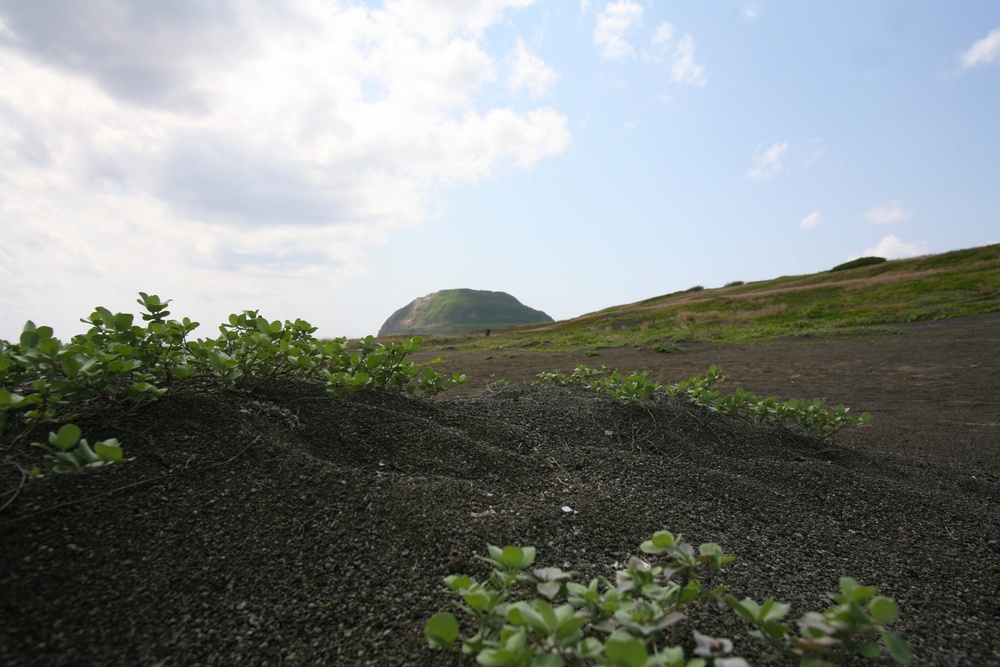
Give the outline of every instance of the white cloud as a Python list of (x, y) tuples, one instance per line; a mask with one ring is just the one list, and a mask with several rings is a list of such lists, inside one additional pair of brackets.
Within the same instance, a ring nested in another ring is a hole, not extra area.
[(887, 235), (875, 246), (867, 249), (858, 254), (849, 256), (846, 261), (852, 261), (859, 258), (874, 256), (889, 259), (902, 259), (926, 255), (930, 253), (929, 244), (925, 241), (908, 244), (895, 235)]
[(823, 139), (820, 137), (814, 137), (809, 139), (807, 143), (811, 146), (810, 152), (804, 160), (804, 164), (808, 166), (812, 164), (820, 158), (826, 151)]
[(507, 85), (512, 91), (517, 92), (526, 89), (535, 95), (545, 95), (558, 78), (557, 73), (540, 58), (530, 53), (525, 46), (522, 39), (518, 38), (517, 42), (509, 57), (511, 64), (511, 70), (506, 81)]
[(436, 0), (400, 0), (378, 8), (301, 0), (288, 6), (247, 3), (63, 3), (58, 13), (40, 3), (5, 3), (0, 50), (0, 216), (4, 229), (3, 271), (14, 278), (0, 294), (0, 326), (24, 323), (24, 309), (58, 291), (74, 313), (95, 294), (119, 289), (125, 308), (140, 288), (190, 303), (212, 301), (206, 292), (247, 295), (246, 307), (270, 299), (293, 305), (298, 294), (311, 313), (317, 310), (307, 290), (365, 272), (365, 247), (384, 242), (389, 230), (425, 221), (433, 188), (532, 165), (567, 148), (570, 138), (566, 116), (549, 106), (520, 111), (480, 99), (502, 99), (503, 83), (535, 92), (551, 84), (551, 71), (529, 54), (501, 84), (494, 59), (486, 52), (484, 32), (510, 8), (528, 5), (532, 0), (490, 0), (442, 3)]
[(672, 57), (671, 66), (671, 72), (674, 81), (688, 85), (701, 86), (705, 85), (704, 67), (696, 63), (694, 58), (695, 50), (694, 38), (689, 34), (685, 34), (681, 39)]
[(876, 204), (864, 213), (864, 217), (872, 224), (889, 224), (912, 218), (914, 214), (913, 210), (906, 209), (899, 200), (894, 200), (887, 204)]
[(986, 65), (991, 64), (1000, 57), (1000, 28), (993, 28), (985, 38), (975, 41), (971, 46), (961, 57), (963, 67), (968, 68), (972, 68), (981, 65)]
[(747, 7), (743, 13), (743, 17), (746, 21), (751, 22), (755, 21), (759, 15), (759, 10), (755, 7)]
[(696, 63), (695, 58), (695, 45), (694, 38), (686, 33), (675, 42), (676, 27), (666, 21), (658, 26), (651, 40), (651, 49), (648, 57), (653, 62), (657, 64), (670, 73), (672, 81), (688, 85), (699, 86), (704, 86), (706, 82), (703, 66)]
[(819, 212), (812, 212), (800, 221), (799, 226), (804, 229), (810, 229), (815, 228), (821, 225), (824, 220)]
[(762, 143), (758, 148), (751, 166), (746, 173), (749, 178), (760, 180), (764, 180), (772, 178), (775, 174), (783, 170), (783, 165), (781, 161), (788, 148), (788, 142), (779, 142), (771, 145), (765, 149)]
[[(695, 61), (695, 42), (692, 35), (685, 33), (679, 39), (675, 39), (677, 29), (669, 22), (663, 22), (658, 25), (649, 41), (649, 49), (641, 49), (642, 60), (660, 67), (669, 74), (672, 82), (696, 86), (704, 86), (706, 82), (704, 67)], [(614, 60), (636, 57), (639, 53), (629, 39), (630, 34), (637, 32), (641, 26), (644, 12), (640, 4), (630, 0), (619, 0), (618, 2), (608, 3), (597, 18), (594, 34), (594, 43), (601, 48), (602, 57)]]
[(620, 0), (606, 5), (604, 10), (598, 15), (594, 35), (594, 43), (600, 47), (602, 56), (609, 59), (620, 59), (635, 56), (635, 50), (631, 43), (626, 39), (626, 35), (635, 28), (641, 25), (643, 14), (643, 9), (641, 5), (630, 0)]

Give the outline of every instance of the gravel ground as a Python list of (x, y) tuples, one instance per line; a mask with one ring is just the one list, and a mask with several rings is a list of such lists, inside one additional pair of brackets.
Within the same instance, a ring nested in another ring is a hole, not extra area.
[[(688, 352), (640, 357), (678, 370), (707, 361), (737, 368), (741, 386), (765, 394), (784, 381), (807, 393), (832, 375), (849, 379), (830, 399), (874, 412), (875, 424), (823, 442), (742, 423), (668, 399), (631, 407), (581, 390), (532, 386), (516, 381), (498, 391), (481, 391), (489, 375), (478, 376), (479, 394), (435, 401), (376, 394), (341, 401), (311, 387), (274, 385), (223, 395), (169, 398), (127, 413), (99, 410), (78, 421), (91, 440), (118, 436), (133, 462), (84, 474), (49, 477), (22, 487), (12, 460), (28, 463), (19, 449), (0, 473), (0, 596), (0, 665), (473, 665), (473, 657), (428, 649), (421, 633), (427, 617), (449, 607), (441, 579), (451, 572), (485, 573), (473, 556), (489, 544), (537, 545), (539, 564), (610, 576), (655, 530), (670, 529), (692, 543), (716, 541), (738, 560), (711, 578), (738, 597), (776, 598), (793, 604), (792, 616), (824, 607), (840, 576), (850, 575), (898, 601), (902, 618), (893, 627), (909, 640), (919, 665), (1000, 665), (1000, 412), (997, 399), (997, 316), (900, 329), (900, 335), (786, 342), (785, 346), (693, 346)], [(694, 618), (701, 632), (733, 638), (739, 653), (755, 661), (757, 645), (733, 614), (707, 609)], [(876, 372), (878, 363), (965, 373), (955, 395), (917, 371)], [(522, 355), (520, 368), (535, 372), (557, 368), (553, 358)], [(622, 367), (634, 350), (590, 360)], [(834, 362), (861, 356), (855, 372)]]

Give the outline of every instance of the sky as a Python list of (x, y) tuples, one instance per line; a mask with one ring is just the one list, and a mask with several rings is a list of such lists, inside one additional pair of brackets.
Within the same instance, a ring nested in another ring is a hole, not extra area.
[(0, 339), (16, 340), (26, 320), (53, 327), (63, 341), (87, 329), (81, 322), (96, 306), (138, 314), (138, 291), (172, 299), (171, 316), (202, 322), (194, 337), (214, 337), (229, 314), (252, 309), (271, 320), (306, 319), (325, 337), (373, 335), (391, 314), (417, 297), (450, 287), (503, 291), (559, 320), (684, 289), (818, 272), (862, 255), (903, 258), (1000, 243), (1000, 3), (984, 0), (963, 2), (839, 0), (835, 1), (485, 0), (288, 1), (0, 0)]

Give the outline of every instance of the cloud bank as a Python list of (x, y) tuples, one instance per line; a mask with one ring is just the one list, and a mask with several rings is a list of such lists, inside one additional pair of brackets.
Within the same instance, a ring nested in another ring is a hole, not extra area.
[(53, 291), (40, 268), (53, 261), (82, 280), (61, 290), (83, 289), (93, 279), (125, 286), (203, 282), (256, 295), (294, 289), (296, 281), (330, 280), (363, 272), (364, 247), (384, 241), (389, 230), (418, 224), (430, 215), (430, 197), (436, 188), (485, 178), (509, 169), (526, 169), (567, 149), (570, 139), (566, 116), (549, 106), (526, 106), (508, 93), (544, 94), (556, 79), (556, 73), (519, 41), (509, 59), (495, 59), (486, 52), (484, 30), (530, 0), (485, 0), (465, 3), (401, 0), (377, 8), (306, 0), (270, 5), (223, 1), (211, 3), (152, 3), (111, 0), (100, 7), (65, 0), (54, 3), (0, 3), (0, 219), (4, 220), (4, 267), (22, 304)]

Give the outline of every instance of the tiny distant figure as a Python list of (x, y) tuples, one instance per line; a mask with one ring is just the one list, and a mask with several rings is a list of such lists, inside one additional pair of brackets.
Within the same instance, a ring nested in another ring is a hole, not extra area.
[(486, 336), (489, 337), (491, 332), (491, 329), (487, 329), (486, 332)]

